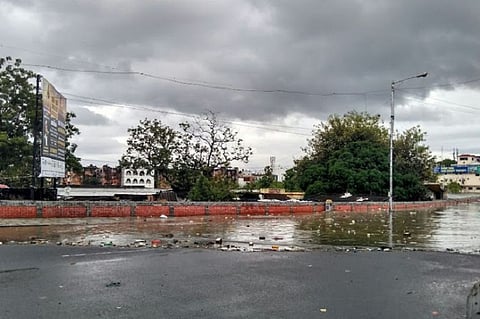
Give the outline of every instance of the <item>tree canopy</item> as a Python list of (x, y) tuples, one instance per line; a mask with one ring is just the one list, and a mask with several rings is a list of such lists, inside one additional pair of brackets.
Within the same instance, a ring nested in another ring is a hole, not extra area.
[(8, 57), (4, 58), (0, 58), (0, 175), (3, 180), (12, 186), (27, 185), (30, 181), (32, 166), (33, 149), (31, 140), (33, 136), (33, 124), (35, 116), (35, 91), (31, 80), (36, 77), (33, 72), (26, 70), (21, 67), (21, 60)]
[[(0, 58), (0, 181), (16, 187), (25, 187), (30, 185), (32, 175), (33, 143), (36, 103), (34, 80), (36, 76), (35, 72), (22, 68), (20, 59), (7, 58)], [(73, 135), (79, 134), (79, 130), (72, 124), (71, 120), (76, 115), (72, 113), (68, 113), (66, 124), (66, 169), (78, 170), (81, 166), (78, 158), (74, 154), (77, 146), (68, 142)]]
[[(306, 155), (295, 163), (294, 167), (286, 172), (285, 179), (285, 185), (287, 189), (305, 191), (307, 197), (322, 194), (328, 194), (349, 192), (355, 194), (386, 196), (389, 188), (389, 131), (381, 124), (379, 116), (355, 112), (350, 112), (342, 116), (333, 115), (325, 122), (316, 127), (305, 151)], [(426, 198), (426, 190), (422, 182), (432, 179), (434, 161), (428, 148), (423, 143), (425, 139), (425, 133), (421, 131), (419, 127), (414, 127), (401, 134), (397, 133), (394, 140), (394, 200), (417, 200)]]
[[(186, 121), (179, 124), (179, 129), (175, 130), (163, 124), (158, 120), (144, 120), (135, 128), (128, 129), (130, 136), (127, 141), (128, 147), (120, 163), (125, 166), (140, 167), (155, 171), (157, 180), (161, 178), (167, 181), (174, 190), (181, 196), (188, 196), (196, 200), (210, 200), (214, 198), (224, 197), (221, 191), (221, 186), (228, 188), (234, 187), (230, 182), (223, 183), (217, 175), (213, 180), (213, 170), (218, 167), (228, 167), (232, 161), (240, 161), (247, 162), (252, 149), (243, 145), (243, 140), (237, 137), (238, 133), (219, 121), (215, 113), (209, 112), (191, 122)], [(215, 194), (205, 191), (207, 186), (215, 189)]]

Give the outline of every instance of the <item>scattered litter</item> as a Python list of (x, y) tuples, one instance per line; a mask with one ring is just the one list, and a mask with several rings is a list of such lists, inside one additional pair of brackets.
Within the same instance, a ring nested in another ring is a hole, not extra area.
[(146, 244), (146, 240), (141, 239), (137, 239), (136, 241), (135, 239), (134, 246), (137, 247), (144, 247), (148, 244)]
[[(100, 245), (101, 247), (108, 246), (113, 246), (113, 242), (111, 241), (107, 241), (109, 242), (101, 242)], [(73, 246), (74, 246), (77, 244), (75, 243), (69, 243)]]
[(161, 241), (159, 239), (155, 239), (151, 241), (151, 246), (152, 248), (156, 248), (160, 246), (161, 245)]

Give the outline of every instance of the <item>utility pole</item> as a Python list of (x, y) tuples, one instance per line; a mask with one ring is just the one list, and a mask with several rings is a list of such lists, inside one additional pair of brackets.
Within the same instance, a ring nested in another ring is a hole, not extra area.
[(389, 205), (388, 209), (389, 215), (389, 246), (393, 248), (393, 154), (393, 147), (394, 125), (394, 121), (395, 115), (394, 111), (395, 107), (395, 85), (411, 79), (420, 78), (426, 77), (429, 73), (425, 72), (420, 74), (402, 79), (403, 80), (391, 81), (391, 105), (390, 128), (390, 136), (389, 162), (389, 190), (388, 194), (389, 200)]
[(35, 111), (35, 115), (33, 125), (33, 145), (32, 168), (31, 192), (31, 199), (34, 200), (35, 198), (35, 190), (37, 185), (38, 165), (38, 155), (39, 151), (38, 144), (39, 126), (38, 123), (39, 119), (40, 97), (40, 87), (41, 75), (37, 73), (36, 80), (36, 92)]

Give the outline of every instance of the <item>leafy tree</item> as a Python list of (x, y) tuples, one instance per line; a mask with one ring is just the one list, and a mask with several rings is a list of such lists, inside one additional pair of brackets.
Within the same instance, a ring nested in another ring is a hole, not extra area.
[(75, 152), (78, 146), (76, 143), (71, 143), (70, 141), (73, 136), (81, 134), (80, 133), (79, 129), (72, 124), (72, 119), (76, 118), (76, 114), (72, 112), (67, 112), (66, 117), (66, 122), (65, 129), (66, 133), (65, 140), (66, 138), (65, 151), (65, 157), (66, 171), (72, 171), (76, 173), (82, 173), (83, 167), (80, 161), (81, 159), (75, 156)]
[(10, 57), (0, 58), (0, 175), (3, 180), (13, 186), (24, 186), (29, 185), (31, 176), (31, 170), (33, 151), (31, 140), (33, 136), (33, 124), (35, 117), (35, 95), (32, 80), (36, 76), (33, 72), (26, 70), (21, 67), (21, 59), (14, 60)]
[[(313, 133), (314, 135), (308, 142), (305, 156), (295, 162), (295, 167), (287, 171), (285, 178), (285, 185), (291, 190), (298, 186), (305, 191), (307, 198), (316, 194), (350, 192), (355, 194), (386, 195), (388, 189), (389, 173), (389, 137), (388, 130), (382, 126), (379, 116), (373, 116), (366, 113), (350, 112), (343, 116), (333, 115), (325, 122), (317, 126)], [(423, 145), (425, 134), (418, 127), (414, 127), (401, 134), (397, 134), (394, 145), (394, 195), (396, 200), (413, 200), (424, 199), (427, 195), (423, 182), (433, 178), (433, 159), (427, 146)]]
[(196, 119), (193, 123), (187, 122), (180, 123), (181, 140), (180, 145), (180, 162), (195, 170), (201, 170), (209, 176), (215, 167), (228, 167), (232, 161), (237, 161), (248, 162), (249, 157), (252, 153), (251, 148), (243, 146), (243, 139), (237, 138), (238, 132), (234, 131), (228, 126), (220, 122), (217, 118), (216, 114), (212, 112), (208, 112), (201, 118)]
[(210, 179), (203, 175), (200, 175), (190, 191), (188, 195), (188, 198), (193, 201), (228, 201), (232, 200), (232, 196), (231, 189), (236, 185), (233, 182), (223, 178), (212, 178)]
[(423, 144), (425, 140), (426, 133), (421, 131), (420, 127), (416, 126), (406, 130), (403, 134), (398, 134), (394, 142), (394, 196), (396, 200), (425, 199), (428, 197), (427, 189), (423, 186), (423, 182), (436, 180), (433, 170), (435, 162), (427, 146)]
[(264, 169), (264, 173), (261, 178), (256, 181), (253, 186), (254, 189), (267, 188), (283, 188), (284, 186), (282, 182), (277, 181), (275, 174), (274, 176), (272, 167), (268, 166), (267, 165)]
[(445, 186), (448, 192), (456, 194), (461, 192), (462, 188), (460, 184), (457, 182), (451, 182)]
[(455, 160), (449, 159), (445, 159), (436, 163), (440, 165), (440, 166), (449, 167), (452, 165), (455, 165), (457, 162)]
[(127, 149), (120, 162), (121, 166), (126, 166), (134, 168), (144, 168), (155, 172), (155, 182), (161, 177), (169, 178), (169, 166), (174, 158), (174, 154), (178, 149), (178, 133), (171, 128), (163, 124), (160, 120), (154, 119), (155, 120), (143, 119), (137, 127), (128, 129), (130, 136), (127, 140)]
[(266, 166), (264, 169), (264, 173), (262, 177), (256, 182), (256, 187), (259, 188), (267, 188), (272, 186), (275, 181), (275, 177), (274, 177), (272, 168), (270, 166)]
[[(33, 146), (33, 139), (36, 105), (36, 97), (34, 83), (35, 73), (21, 67), (21, 59), (0, 58), (0, 178), (11, 186), (20, 187), (25, 187), (30, 185), (32, 174)], [(72, 124), (71, 119), (76, 116), (72, 113), (67, 113), (66, 130), (66, 169), (81, 170), (80, 159), (74, 156), (77, 145), (69, 143), (69, 139), (75, 135), (79, 134), (79, 130)]]
[(214, 168), (219, 167), (229, 167), (232, 161), (237, 161), (248, 162), (249, 157), (252, 153), (251, 148), (243, 145), (243, 140), (237, 137), (238, 133), (228, 126), (220, 122), (215, 113), (210, 111), (204, 114), (192, 122), (184, 122), (180, 123), (180, 130), (179, 134), (180, 138), (179, 146), (176, 158), (173, 164), (173, 173), (177, 178), (172, 179), (179, 195), (186, 194), (190, 190), (198, 177), (201, 174), (210, 179), (212, 178)]
[(203, 194), (201, 190), (206, 181), (199, 176), (204, 176), (210, 181), (213, 177), (213, 170), (217, 167), (228, 167), (232, 161), (240, 161), (247, 162), (252, 148), (243, 146), (243, 140), (237, 138), (237, 133), (227, 126), (221, 123), (212, 111), (192, 123), (188, 122), (181, 122), (179, 131), (163, 125), (159, 120), (143, 120), (138, 127), (129, 129), (130, 136), (127, 142), (128, 148), (120, 163), (125, 166), (142, 167), (153, 170), (167, 180), (180, 197), (187, 196), (195, 185), (199, 194)]

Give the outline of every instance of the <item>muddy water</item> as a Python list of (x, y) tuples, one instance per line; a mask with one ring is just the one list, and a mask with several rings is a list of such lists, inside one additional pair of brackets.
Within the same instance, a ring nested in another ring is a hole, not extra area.
[[(51, 243), (75, 245), (151, 246), (152, 240), (160, 240), (160, 247), (219, 247), (217, 239), (221, 238), (223, 247), (247, 248), (252, 247), (262, 248), (275, 247), (282, 249), (312, 249), (320, 247), (370, 247), (375, 248), (387, 246), (389, 236), (388, 215), (384, 212), (377, 213), (327, 213), (289, 217), (241, 217), (237, 216), (168, 218), (92, 218), (70, 219), (0, 220), (0, 243)], [(395, 247), (444, 251), (455, 251), (467, 253), (480, 253), (480, 202), (474, 204), (450, 207), (444, 210), (428, 211), (394, 212), (393, 240)]]

